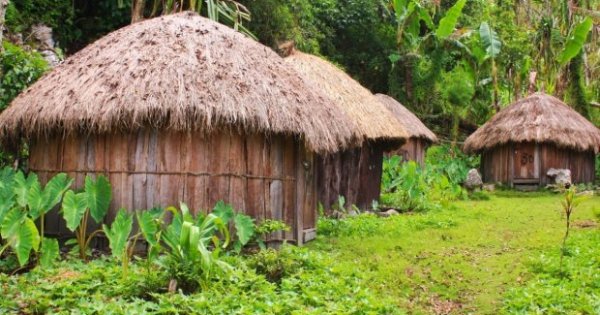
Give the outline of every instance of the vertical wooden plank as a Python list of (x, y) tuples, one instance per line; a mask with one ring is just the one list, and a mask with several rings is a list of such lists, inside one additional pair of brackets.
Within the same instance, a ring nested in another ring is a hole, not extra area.
[(189, 152), (188, 167), (189, 172), (197, 175), (189, 176), (186, 187), (187, 200), (189, 200), (196, 212), (203, 211), (207, 211), (209, 208), (208, 192), (209, 194), (209, 176), (203, 174), (209, 173), (209, 158), (211, 150), (210, 141), (200, 133), (194, 132), (191, 137)]
[[(293, 137), (286, 137), (284, 145), (283, 168), (283, 173), (286, 179), (283, 183), (283, 192), (284, 196), (283, 213), (283, 220), (288, 226), (292, 227), (294, 226), (295, 210), (295, 186), (296, 182), (290, 179), (295, 179), (295, 146), (296, 142)], [(293, 229), (284, 233), (284, 239), (288, 240), (295, 239), (293, 232)], [(320, 176), (320, 172), (317, 172), (316, 176)]]
[(247, 172), (246, 167), (244, 147), (244, 139), (245, 135), (237, 133), (232, 134), (230, 139), (229, 160), (229, 172), (239, 175), (240, 176), (232, 176), (230, 179), (229, 195), (228, 199), (236, 211), (246, 213), (246, 206), (245, 202), (246, 198), (246, 178), (245, 176)]
[(303, 230), (314, 229), (316, 228), (316, 190), (316, 178), (314, 172), (314, 154), (310, 151), (302, 144), (302, 149), (304, 157), (303, 163), (305, 170), (305, 196), (303, 206)]
[(146, 179), (146, 207), (149, 208), (160, 206), (165, 206), (160, 204), (160, 189), (159, 176), (156, 174), (158, 171), (159, 150), (158, 149), (159, 141), (158, 136), (159, 132), (155, 129), (151, 129), (153, 130), (148, 130), (148, 156), (146, 168), (147, 172)]
[(105, 222), (112, 222), (114, 219), (118, 210), (122, 207), (127, 207), (123, 200), (130, 191), (128, 190), (125, 174), (127, 170), (128, 155), (128, 145), (127, 136), (122, 133), (112, 133), (107, 135), (105, 148), (107, 151), (107, 166), (110, 173), (108, 174), (112, 189), (112, 199), (109, 211), (105, 219)]
[(129, 159), (129, 169), (135, 172), (131, 176), (133, 181), (132, 186), (133, 197), (131, 211), (146, 209), (152, 208), (148, 204), (148, 200), (146, 199), (147, 183), (147, 172), (149, 156), (148, 155), (148, 150), (150, 138), (150, 132), (146, 130), (139, 130), (134, 136), (135, 141), (131, 145)]
[[(275, 179), (268, 181), (268, 199), (269, 199), (267, 215), (270, 219), (277, 220), (283, 220), (283, 181)], [(272, 139), (270, 149), (269, 165), (271, 165), (270, 170), (272, 178), (282, 178), (284, 165), (283, 138), (282, 136), (276, 136), (271, 138)], [(276, 239), (281, 239), (284, 235), (280, 232), (276, 232), (271, 236)]]
[(303, 147), (299, 142), (296, 148), (296, 195), (296, 222), (293, 230), (295, 234), (298, 246), (303, 244), (304, 220), (304, 214), (305, 202), (307, 191), (307, 179), (305, 165), (305, 152)]
[(223, 175), (230, 171), (228, 155), (229, 156), (231, 136), (226, 132), (220, 132), (210, 136), (211, 148), (209, 168), (209, 172), (211, 175), (209, 179), (209, 207), (212, 208), (220, 199), (226, 203), (230, 203), (229, 198), (229, 186), (230, 176)]
[(248, 197), (246, 201), (247, 209), (247, 214), (255, 218), (260, 223), (264, 218), (264, 180), (258, 177), (265, 176), (265, 164), (263, 152), (265, 149), (265, 138), (256, 134), (249, 134), (246, 138), (246, 149), (247, 163), (246, 167), (248, 175), (250, 176), (247, 181), (247, 195)]
[(181, 161), (180, 157), (181, 147), (181, 133), (175, 132), (164, 132), (159, 134), (158, 149), (159, 155), (158, 172), (161, 173), (159, 181), (160, 189), (160, 204), (163, 206), (178, 206), (180, 201), (181, 191), (181, 179), (179, 174), (181, 167)]

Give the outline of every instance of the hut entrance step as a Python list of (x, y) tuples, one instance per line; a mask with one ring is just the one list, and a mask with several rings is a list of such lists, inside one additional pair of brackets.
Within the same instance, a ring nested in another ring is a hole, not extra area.
[(523, 191), (534, 191), (538, 189), (539, 188), (540, 180), (535, 178), (531, 178), (533, 179), (514, 179), (513, 182), (513, 186), (516, 190)]

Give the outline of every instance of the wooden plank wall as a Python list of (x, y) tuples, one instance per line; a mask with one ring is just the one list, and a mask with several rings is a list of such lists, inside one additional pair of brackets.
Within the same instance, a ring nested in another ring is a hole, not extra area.
[(382, 147), (378, 144), (367, 144), (362, 147), (347, 150), (334, 154), (317, 157), (317, 199), (323, 206), (329, 215), (331, 214), (332, 206), (338, 204), (338, 196), (344, 196), (346, 203), (346, 208), (354, 204), (361, 209), (367, 209), (371, 207), (373, 200), (379, 200), (383, 155)]
[[(593, 152), (589, 151), (585, 152), (581, 152), (567, 149), (559, 148), (552, 144), (540, 144), (536, 154), (539, 158), (539, 174), (541, 186), (552, 184), (552, 180), (546, 175), (549, 168), (566, 168), (571, 170), (572, 176), (573, 183), (588, 183), (594, 181), (595, 173), (595, 158)], [(513, 179), (513, 175), (512, 158), (513, 152), (511, 144), (506, 144), (487, 151), (483, 152), (481, 160), (481, 169), (484, 182), (500, 182), (510, 184)]]
[(541, 173), (542, 185), (552, 184), (552, 180), (545, 175), (550, 168), (566, 168), (571, 170), (571, 175), (573, 183), (589, 183), (594, 181), (595, 177), (595, 154), (591, 151), (582, 152), (561, 148), (551, 144), (542, 144), (540, 147)]
[(403, 146), (397, 149), (385, 152), (386, 156), (398, 155), (402, 157), (406, 161), (414, 161), (418, 163), (422, 166), (424, 166), (425, 158), (426, 151), (430, 144), (430, 142), (424, 139), (420, 138), (409, 138)]
[[(31, 143), (29, 166), (31, 171), (36, 172), (44, 183), (53, 175), (61, 171), (76, 179), (74, 187), (81, 188), (87, 174), (104, 174), (111, 180), (113, 196), (109, 214), (106, 221), (110, 222), (121, 207), (129, 210), (146, 209), (156, 206), (178, 205), (180, 201), (187, 203), (194, 212), (207, 212), (219, 199), (231, 204), (236, 210), (249, 214), (258, 220), (271, 219), (282, 220), (292, 227), (292, 231), (272, 235), (276, 239), (296, 240), (303, 230), (315, 228), (316, 222), (316, 188), (314, 179), (313, 154), (291, 136), (242, 135), (235, 133), (219, 133), (207, 136), (191, 132), (159, 132), (155, 130), (145, 130), (132, 134), (93, 135), (88, 137), (72, 136), (64, 138), (43, 138)], [(60, 216), (55, 211), (47, 217), (48, 231), (52, 234), (64, 235), (68, 233)], [(303, 219), (298, 222), (298, 210), (303, 213)], [(301, 181), (296, 178), (300, 175), (304, 176)]]
[(511, 149), (510, 145), (503, 145), (484, 152), (481, 158), (481, 168), (483, 181), (489, 183), (494, 183), (498, 182), (507, 183), (510, 181), (509, 177), (512, 172), (510, 160), (512, 150)]

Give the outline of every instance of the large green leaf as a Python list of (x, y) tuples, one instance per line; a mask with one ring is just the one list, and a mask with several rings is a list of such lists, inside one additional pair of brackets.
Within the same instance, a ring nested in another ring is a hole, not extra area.
[(45, 213), (50, 210), (58, 204), (61, 200), (63, 196), (67, 189), (72, 185), (73, 179), (68, 178), (67, 174), (63, 173), (59, 173), (49, 180), (45, 187), (43, 192), (44, 206), (43, 211)]
[(31, 172), (26, 178), (23, 172), (20, 171), (15, 174), (13, 184), (13, 189), (16, 196), (16, 200), (19, 206), (23, 207), (27, 207), (27, 198), (30, 187), (32, 186), (34, 182), (38, 182), (39, 185), (37, 174)]
[(251, 239), (255, 232), (255, 226), (253, 220), (250, 216), (243, 214), (237, 214), (234, 218), (234, 223), (236, 230), (238, 240), (242, 246), (247, 244)]
[(9, 239), (12, 235), (16, 234), (19, 227), (22, 223), (26, 216), (24, 212), (17, 208), (13, 208), (5, 214), (3, 221), (1, 222), (0, 235), (5, 239)]
[(7, 241), (7, 242), (16, 254), (20, 265), (23, 266), (28, 262), (30, 253), (32, 250), (37, 251), (39, 247), (40, 238), (39, 233), (35, 224), (32, 220), (26, 217), (23, 212), (18, 209), (13, 209), (7, 214), (2, 226), (2, 235)]
[(446, 14), (440, 21), (438, 27), (436, 31), (436, 36), (440, 39), (444, 39), (454, 32), (455, 27), (462, 12), (462, 10), (467, 0), (458, 0), (446, 13)]
[(43, 268), (47, 268), (51, 267), (54, 262), (59, 258), (60, 254), (58, 241), (55, 239), (47, 238), (47, 237), (42, 240), (40, 251), (41, 252), (40, 259), (40, 263)]
[(111, 250), (113, 257), (122, 257), (127, 248), (127, 242), (131, 232), (133, 223), (133, 216), (127, 213), (125, 209), (120, 209), (112, 224), (110, 228), (107, 225), (103, 224), (103, 230), (109, 241), (109, 246)]
[(90, 210), (90, 214), (96, 223), (101, 223), (108, 210), (112, 196), (111, 185), (105, 176), (99, 175), (95, 181), (91, 177), (87, 176), (85, 179), (85, 195), (87, 206)]
[(570, 60), (579, 54), (583, 47), (587, 38), (589, 33), (593, 27), (593, 23), (590, 17), (586, 17), (585, 19), (576, 25), (568, 39), (563, 50), (558, 57), (559, 63), (563, 65), (567, 64)]
[(158, 244), (159, 238), (158, 239), (159, 224), (157, 221), (158, 217), (154, 215), (151, 211), (137, 211), (136, 215), (139, 228), (147, 243), (151, 246), (155, 246)]
[(482, 22), (480, 26), (479, 33), (485, 50), (488, 56), (495, 58), (499, 54), (502, 44), (496, 32), (491, 28), (487, 22)]
[(26, 196), (27, 201), (27, 205), (29, 209), (29, 214), (34, 220), (44, 213), (44, 205), (45, 203), (43, 197), (43, 192), (40, 183), (37, 181), (33, 181), (30, 186), (28, 192)]
[(65, 193), (62, 204), (62, 208), (63, 216), (66, 222), (68, 229), (74, 232), (79, 225), (84, 215), (87, 208), (86, 195), (85, 193), (81, 193), (75, 194), (71, 189)]
[(218, 217), (220, 217), (224, 224), (227, 224), (234, 216), (234, 212), (233, 208), (230, 204), (226, 204), (221, 200), (219, 201), (218, 201), (213, 209), (212, 213)]

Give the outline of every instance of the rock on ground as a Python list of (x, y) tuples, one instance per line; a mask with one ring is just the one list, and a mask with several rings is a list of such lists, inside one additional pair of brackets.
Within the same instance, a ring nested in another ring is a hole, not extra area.
[(480, 175), (478, 170), (473, 168), (474, 169), (470, 169), (467, 175), (467, 177), (464, 184), (466, 188), (472, 190), (476, 188), (480, 188), (483, 184), (481, 175)]

